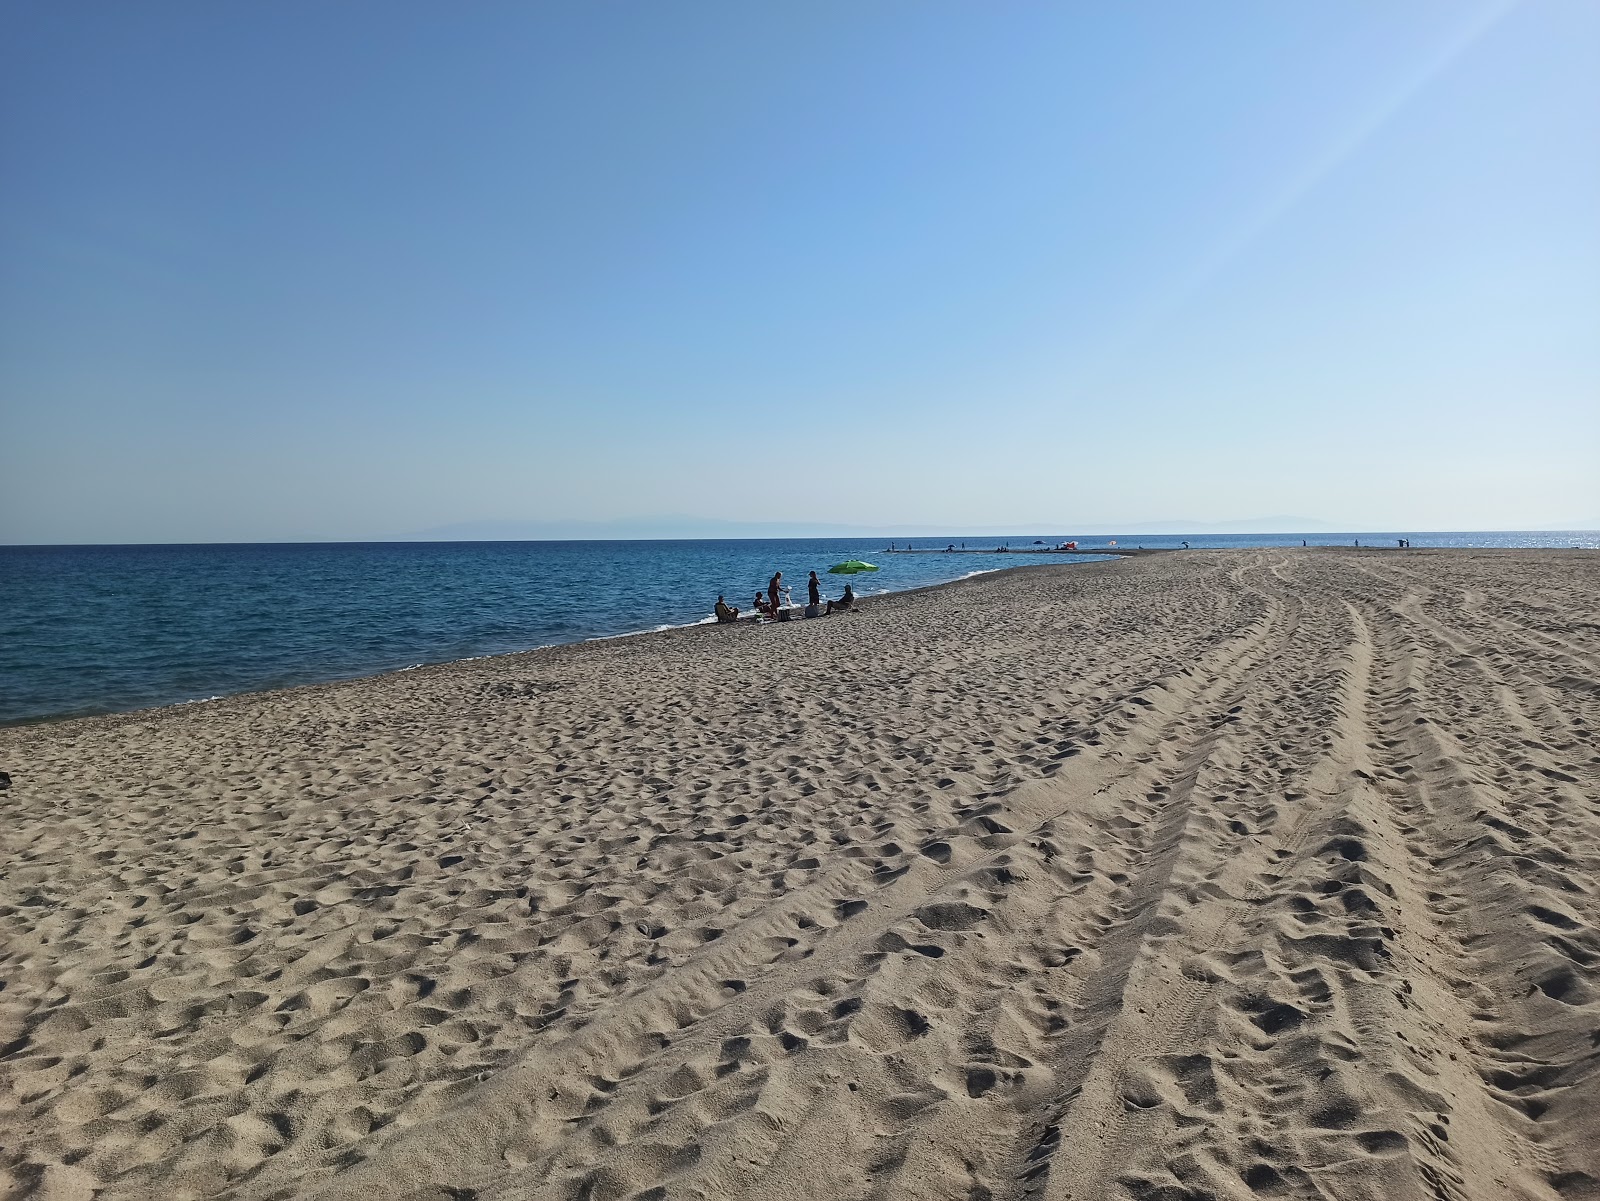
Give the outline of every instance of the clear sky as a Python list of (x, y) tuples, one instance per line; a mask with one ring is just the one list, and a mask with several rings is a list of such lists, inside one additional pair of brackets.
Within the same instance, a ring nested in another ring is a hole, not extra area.
[(0, 15), (0, 542), (249, 540), (384, 536), (464, 522), (708, 515), (739, 520), (1016, 529), (1295, 514), (1354, 529), (1477, 529), (1600, 523), (1600, 8), (1593, 0), (1043, 3), (823, 0), (800, 3), (88, 2), (28, 0)]

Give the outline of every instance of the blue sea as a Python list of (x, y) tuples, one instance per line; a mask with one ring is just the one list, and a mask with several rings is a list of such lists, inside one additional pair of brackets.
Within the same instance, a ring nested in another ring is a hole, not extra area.
[[(1020, 563), (1072, 561), (1068, 556), (1031, 557), (1036, 537), (1054, 545), (1071, 534), (1037, 534), (999, 539), (912, 539), (914, 547), (1013, 548), (1011, 556), (883, 555), (888, 539), (409, 543), (0, 547), (0, 723), (117, 711), (211, 698), (232, 693), (361, 676), (414, 666), (692, 623), (706, 619), (719, 592), (741, 608), (780, 568), (803, 604), (807, 571), (818, 569), (828, 595), (838, 595), (843, 579), (825, 574), (828, 565), (850, 558), (868, 558), (882, 570), (853, 578), (861, 595), (925, 586)], [(1081, 552), (1115, 552), (1115, 547), (1223, 547), (1361, 543), (1391, 546), (1405, 536), (1417, 546), (1600, 546), (1599, 533), (1400, 533), (1082, 537)]]

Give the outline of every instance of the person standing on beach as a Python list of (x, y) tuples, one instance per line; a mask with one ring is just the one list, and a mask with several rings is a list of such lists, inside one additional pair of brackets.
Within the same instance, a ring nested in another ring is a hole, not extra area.
[(768, 589), (769, 606), (771, 614), (775, 616), (778, 611), (780, 590), (782, 578), (782, 571), (777, 571), (769, 582)]
[(810, 607), (815, 607), (821, 605), (820, 582), (816, 572), (812, 570), (809, 574), (808, 587), (808, 602)]

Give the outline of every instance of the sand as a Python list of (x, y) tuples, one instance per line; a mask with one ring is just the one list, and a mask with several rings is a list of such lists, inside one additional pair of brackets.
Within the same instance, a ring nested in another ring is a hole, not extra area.
[(1577, 552), (1293, 551), (1179, 553), (1104, 564), (1026, 568), (873, 602), (856, 615), (760, 628), (705, 627), (137, 714), (0, 730), (4, 872), (0, 884), (0, 1195), (49, 1197), (642, 1198), (1204, 1199), (1270, 1197), (1475, 1199), (1600, 1197), (1600, 554)]

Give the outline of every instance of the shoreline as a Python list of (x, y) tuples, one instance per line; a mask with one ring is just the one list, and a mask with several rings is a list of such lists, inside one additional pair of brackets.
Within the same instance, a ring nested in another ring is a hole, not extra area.
[[(709, 616), (700, 620), (536, 645), (522, 649), (411, 664), (274, 686), (249, 689), (132, 708), (53, 714), (0, 721), (0, 736), (8, 731), (153, 714), (168, 710), (216, 704), (244, 698), (343, 685), (477, 661), (532, 655), (564, 648), (665, 634), (717, 624)], [(1093, 549), (1049, 554), (1094, 555), (1098, 558), (1067, 564), (1044, 562), (1020, 562), (972, 571), (954, 579), (860, 596), (859, 605), (867, 606), (888, 597), (908, 595), (950, 587), (984, 575), (1022, 571), (1031, 567), (1087, 567), (1116, 561), (1173, 555), (1230, 555), (1253, 551), (1316, 553), (1350, 552), (1354, 553), (1445, 554), (1600, 553), (1591, 547), (1415, 547), (1403, 549), (1380, 545), (1360, 548), (1312, 545), (1308, 547), (1174, 547)], [(962, 554), (937, 550), (899, 550), (874, 553), (911, 554)], [(1012, 555), (1042, 555), (1046, 553), (1031, 550), (1008, 552)], [(737, 625), (756, 624), (743, 611)], [(989, 555), (1005, 553), (988, 549), (963, 553)], [(784, 624), (791, 625), (820, 620), (800, 618)]]
[[(707, 625), (715, 628), (716, 620), (703, 618), (678, 625), (657, 625), (646, 630), (626, 630), (620, 633), (605, 633), (562, 643), (544, 643), (517, 651), (507, 651), (387, 668), (381, 672), (368, 672), (269, 688), (255, 688), (240, 692), (222, 692), (216, 696), (172, 701), (161, 705), (146, 705), (140, 708), (116, 708), (99, 713), (70, 713), (0, 722), (0, 736), (13, 729), (27, 729), (45, 724), (55, 726), (72, 721), (94, 721), (164, 712), (171, 709), (217, 704), (242, 697), (267, 696), (309, 688), (328, 688), (411, 673), (492, 659), (507, 659), (593, 643), (605, 643), (692, 630)], [(1002, 568), (987, 568), (933, 584), (919, 584), (914, 587), (860, 595), (855, 603), (864, 608), (877, 601), (948, 587), (1002, 571), (1020, 571), (1027, 568), (1061, 568), (1065, 566), (1092, 566), (1114, 560), (1114, 555), (1108, 555), (1095, 563), (1020, 563)], [(766, 622), (762, 624), (796, 625), (823, 619), (819, 617), (798, 617), (787, 622)], [(755, 625), (755, 621), (741, 611), (736, 629)]]
[[(12, 674), (0, 729), (78, 720), (176, 705), (209, 704), (230, 696), (358, 679), (489, 655), (521, 653), (554, 645), (597, 638), (630, 637), (675, 625), (692, 625), (710, 616), (684, 612), (673, 600), (700, 591), (692, 585), (648, 598), (667, 619), (631, 627), (627, 615), (611, 605), (598, 620), (551, 620), (526, 603), (497, 620), (497, 608), (462, 609), (456, 616), (467, 625), (458, 636), (438, 621), (450, 604), (430, 612), (427, 592), (408, 596), (401, 606), (370, 605), (362, 627), (363, 586), (373, 596), (371, 585), (357, 575), (344, 580), (322, 622), (291, 622), (283, 637), (248, 638), (228, 627), (228, 620), (270, 621), (268, 614), (244, 612), (235, 615), (199, 614), (213, 623), (207, 635), (197, 640), (151, 631), (163, 640), (148, 660), (172, 667), (146, 672), (126, 631), (87, 627), (91, 642), (79, 647), (44, 637), (30, 653), (24, 640), (0, 669)], [(1112, 548), (1090, 547), (1071, 552), (1026, 548), (1005, 552), (1005, 567), (1061, 561), (1068, 553), (1088, 562), (1110, 555), (1131, 558), (1178, 553), (1183, 547), (1130, 545)], [(38, 602), (35, 624), (48, 613), (71, 614), (72, 591), (57, 589)], [(385, 636), (409, 624), (413, 611), (435, 626), (420, 637)], [(895, 548), (893, 556), (951, 553), (939, 550)], [(909, 568), (887, 573), (899, 577), (946, 574)], [(1277, 544), (1265, 542), (1246, 548), (1190, 547), (1191, 552), (1264, 548)], [(559, 617), (574, 596), (544, 610)], [(999, 552), (978, 547), (964, 553), (991, 557)], [(19, 617), (26, 629), (27, 606)], [(1381, 544), (1360, 549), (1385, 550)], [(981, 569), (993, 569), (990, 557)]]
[[(136, 708), (62, 714), (0, 721), (0, 736), (6, 731), (122, 717), (133, 717), (257, 696), (275, 695), (299, 690), (345, 685), (403, 674), (489, 660), (518, 657), (567, 648), (654, 636), (718, 625), (711, 616), (696, 621), (580, 638), (570, 641), (548, 643), (517, 650), (420, 663), (376, 671), (264, 688), (251, 689)], [(869, 594), (858, 594), (857, 607), (865, 607), (889, 597), (907, 595), (956, 585), (981, 576), (1036, 567), (1085, 567), (1113, 561), (1117, 556), (1108, 552), (1100, 559), (1069, 564), (1045, 563), (1018, 563), (1003, 567), (971, 571), (955, 579)], [(765, 622), (761, 624), (795, 625), (819, 621), (825, 618), (795, 618), (788, 622)], [(742, 628), (758, 624), (743, 611), (735, 627)]]
[[(47, 715), (0, 721), (0, 735), (11, 730), (152, 714), (168, 710), (215, 704), (238, 699), (375, 680), (401, 674), (485, 660), (523, 656), (564, 648), (689, 630), (717, 624), (709, 616), (696, 621), (543, 644), (512, 651), (417, 663), (375, 671), (188, 699), (135, 708)], [(1348, 552), (1358, 553), (1439, 554), (1600, 553), (1590, 547), (1415, 547), (1403, 549), (1381, 545), (1361, 548), (1312, 545), (1308, 547), (1263, 547), (1241, 548), (1196, 547), (1112, 548), (1049, 553), (1099, 556), (1078, 563), (1022, 562), (972, 571), (954, 579), (860, 596), (859, 605), (868, 605), (891, 596), (903, 596), (957, 585), (979, 576), (1020, 571), (1032, 567), (1085, 567), (1117, 561), (1169, 555), (1229, 555), (1255, 550), (1309, 553)], [(942, 554), (963, 552), (900, 550), (879, 553), (908, 554)], [(744, 612), (736, 625), (755, 624)], [(964, 553), (994, 555), (1006, 552), (979, 550)], [(1008, 552), (1013, 555), (1046, 553), (1029, 550)], [(798, 618), (786, 625), (822, 620)]]

